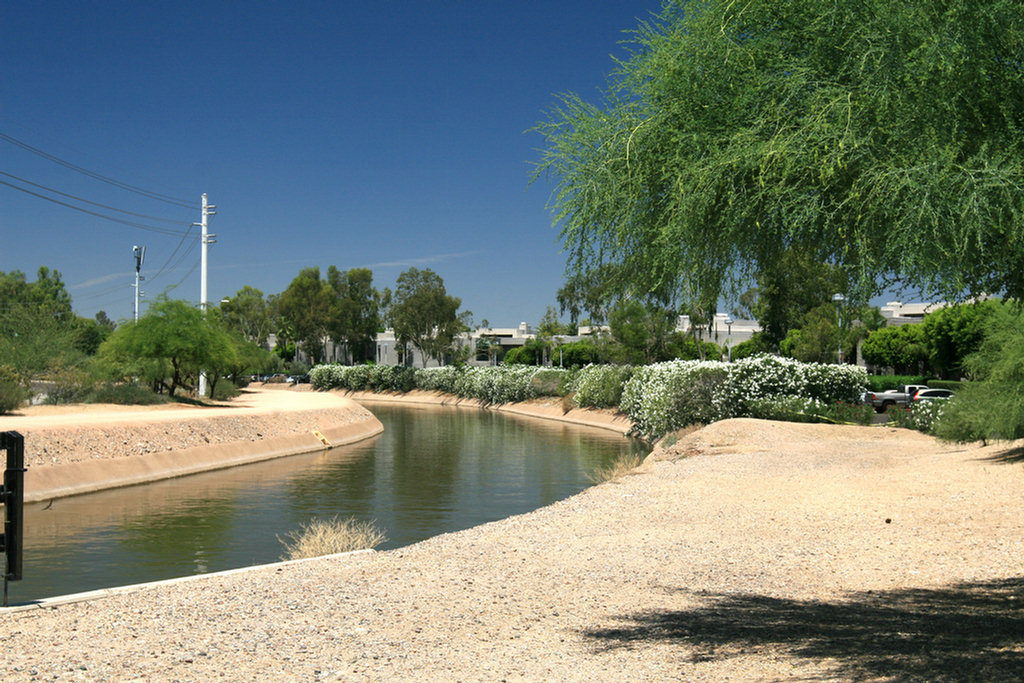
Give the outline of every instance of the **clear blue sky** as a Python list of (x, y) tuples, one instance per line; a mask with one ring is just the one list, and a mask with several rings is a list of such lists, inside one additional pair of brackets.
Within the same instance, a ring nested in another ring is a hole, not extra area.
[[(104, 220), (0, 184), (0, 271), (22, 270), (32, 281), (40, 264), (60, 270), (81, 316), (104, 310), (115, 320), (132, 315), (133, 245), (147, 245), (143, 290), (149, 299), (175, 285), (170, 296), (199, 302), (199, 239), (179, 236), (199, 217), (200, 194), (207, 192), (218, 213), (209, 223), (218, 240), (210, 249), (209, 299), (215, 302), (249, 284), (268, 294), (282, 292), (303, 266), (371, 267), (377, 288), (393, 287), (396, 277), (410, 266), (433, 269), (473, 315), (499, 326), (538, 322), (562, 282), (564, 262), (547, 206), (551, 184), (528, 182), (544, 138), (531, 131), (560, 92), (575, 91), (594, 101), (632, 29), (660, 9), (660, 0), (581, 0), (347, 1), (333, 2), (10, 2), (0, 5), (0, 133), (70, 164), (133, 186), (190, 202), (190, 208), (148, 199), (68, 168), (0, 138), (0, 181), (94, 211), (171, 232), (152, 232)], [(148, 217), (140, 218), (52, 193), (26, 182)]]

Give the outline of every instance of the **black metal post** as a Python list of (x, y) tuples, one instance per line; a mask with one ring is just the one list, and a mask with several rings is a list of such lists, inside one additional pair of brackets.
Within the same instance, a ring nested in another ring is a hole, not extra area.
[(5, 557), (3, 604), (7, 607), (7, 582), (22, 579), (24, 476), (24, 438), (19, 432), (11, 432), (0, 432), (0, 449), (7, 451), (6, 468), (4, 472), (2, 494), (0, 498), (4, 505), (4, 532), (0, 539), (0, 547)]

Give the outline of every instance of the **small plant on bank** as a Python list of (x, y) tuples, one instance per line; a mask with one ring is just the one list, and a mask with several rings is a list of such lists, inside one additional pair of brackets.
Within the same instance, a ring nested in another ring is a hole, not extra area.
[(28, 390), (22, 385), (20, 379), (14, 369), (9, 366), (4, 365), (0, 365), (0, 414), (4, 414), (12, 411), (16, 409), (28, 398), (29, 394)]
[(623, 456), (606, 466), (598, 468), (589, 474), (588, 478), (592, 483), (597, 484), (617, 480), (634, 472), (644, 462), (644, 456), (636, 453), (632, 453)]
[(225, 378), (216, 383), (211, 400), (220, 401), (225, 401), (240, 396), (242, 391), (233, 383)]
[(352, 517), (341, 519), (335, 516), (328, 519), (315, 518), (303, 524), (301, 528), (286, 535), (284, 539), (278, 538), (285, 546), (284, 560), (295, 560), (373, 548), (388, 540), (383, 531), (372, 521), (360, 521)]

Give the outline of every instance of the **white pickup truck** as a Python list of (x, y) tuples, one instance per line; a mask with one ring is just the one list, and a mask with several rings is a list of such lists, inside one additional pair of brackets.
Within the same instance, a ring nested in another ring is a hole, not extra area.
[(872, 405), (878, 413), (884, 413), (893, 405), (907, 406), (919, 390), (930, 388), (925, 385), (901, 385), (896, 389), (883, 392), (866, 392), (864, 395), (864, 402)]

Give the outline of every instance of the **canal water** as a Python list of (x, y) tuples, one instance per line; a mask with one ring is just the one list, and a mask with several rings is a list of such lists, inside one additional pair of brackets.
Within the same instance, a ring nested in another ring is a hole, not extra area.
[(25, 512), (24, 580), (9, 584), (11, 605), (46, 597), (279, 561), (284, 551), (283, 539), (313, 517), (354, 516), (361, 520), (375, 520), (389, 538), (379, 549), (396, 548), (437, 535), (528, 512), (575, 494), (590, 485), (589, 474), (626, 454), (646, 452), (644, 445), (606, 431), (467, 408), (421, 407), (375, 404), (370, 407), (386, 428), (381, 436), (354, 445), (154, 483), (27, 505)]

